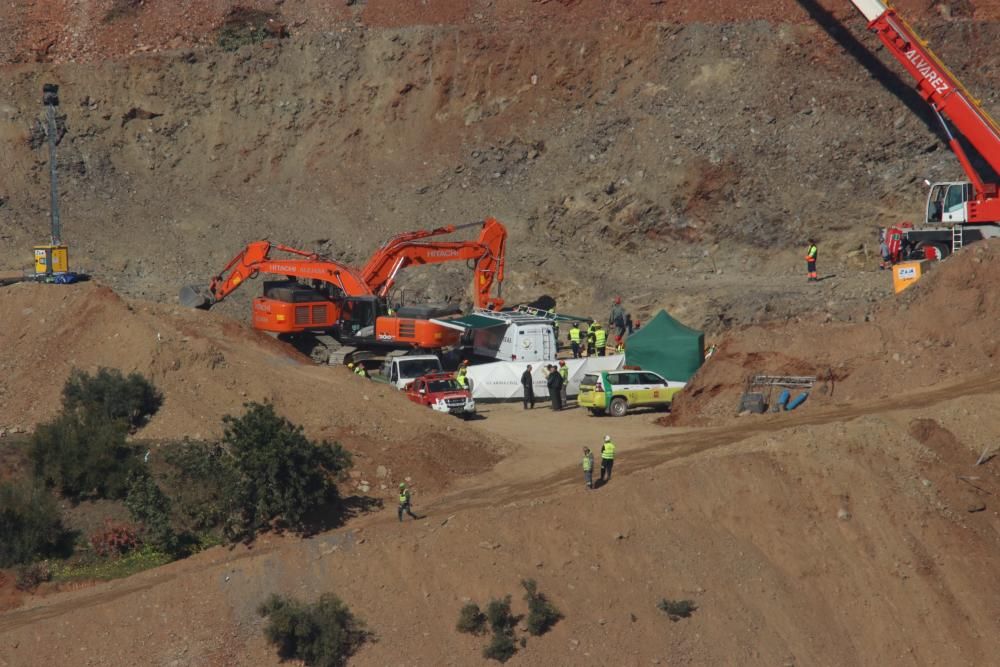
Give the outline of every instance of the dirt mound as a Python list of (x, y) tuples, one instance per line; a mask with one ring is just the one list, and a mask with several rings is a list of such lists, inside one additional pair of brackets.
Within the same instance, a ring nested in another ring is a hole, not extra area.
[(995, 323), (1000, 310), (1000, 240), (974, 244), (935, 267), (911, 289), (855, 314), (853, 323), (828, 322), (825, 311), (804, 313), (793, 321), (744, 328), (726, 335), (714, 356), (706, 363), (676, 402), (668, 423), (693, 424), (733, 415), (747, 376), (756, 373), (779, 375), (815, 375), (823, 380), (812, 393), (808, 402), (826, 403), (876, 399), (920, 389), (994, 369), (1000, 349), (1000, 340)]
[(136, 301), (127, 301), (99, 283), (86, 283), (72, 286), (18, 284), (0, 289), (0, 318), (5, 324), (0, 334), (0, 428), (27, 429), (58, 412), (62, 385), (73, 367), (91, 371), (103, 366), (144, 373), (164, 394), (164, 405), (137, 437), (153, 439), (208, 438), (220, 435), (223, 414), (238, 414), (246, 401), (268, 401), (295, 423), (302, 424), (311, 437), (339, 440), (356, 454), (358, 484), (368, 482), (375, 493), (409, 475), (434, 488), (445, 486), (456, 475), (482, 471), (496, 460), (495, 444), (451, 417), (414, 405), (393, 389), (357, 378), (343, 368), (319, 367), (277, 340), (216, 314)]
[[(565, 616), (547, 636), (530, 638), (511, 664), (592, 665), (798, 665), (993, 664), (1000, 644), (995, 628), (1000, 601), (983, 577), (1000, 566), (994, 500), (999, 485), (995, 465), (972, 467), (979, 438), (996, 439), (996, 419), (985, 429), (954, 412), (967, 404), (959, 400), (923, 412), (925, 421), (912, 427), (927, 443), (912, 438), (905, 413), (790, 428), (748, 436), (727, 428), (678, 433), (642, 448), (621, 447), (613, 482), (597, 491), (585, 492), (577, 467), (540, 468), (513, 483), (418, 507), (427, 520), (398, 524), (391, 512), (309, 540), (269, 539), (250, 551), (217, 549), (119, 582), (28, 601), (22, 609), (0, 615), (0, 647), (10, 665), (60, 664), (69, 653), (87, 655), (96, 665), (278, 665), (274, 649), (266, 644), (256, 606), (274, 591), (312, 600), (323, 592), (336, 592), (378, 637), (350, 660), (352, 665), (406, 664), (423, 666), (480, 664), (485, 639), (459, 634), (454, 627), (462, 602), (514, 594), (514, 612), (524, 612), (519, 580), (531, 576)], [(655, 606), (662, 597), (693, 600), (700, 608), (688, 619), (672, 624)], [(1000, 408), (996, 393), (976, 401), (993, 416)], [(970, 511), (968, 492), (989, 508)], [(694, 454), (720, 433), (726, 440)], [(979, 492), (956, 475), (974, 475)], [(952, 432), (951, 445), (932, 433)]]

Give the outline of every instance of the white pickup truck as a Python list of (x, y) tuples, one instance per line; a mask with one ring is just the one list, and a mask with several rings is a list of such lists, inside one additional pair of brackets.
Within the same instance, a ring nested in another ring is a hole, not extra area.
[(407, 384), (422, 376), (443, 371), (440, 359), (433, 355), (406, 355), (387, 358), (380, 369), (381, 379), (400, 390), (404, 389)]

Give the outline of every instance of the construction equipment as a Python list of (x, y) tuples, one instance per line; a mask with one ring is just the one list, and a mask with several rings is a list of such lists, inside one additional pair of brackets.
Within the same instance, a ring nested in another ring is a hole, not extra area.
[(1000, 128), (979, 103), (897, 12), (881, 0), (851, 0), (888, 50), (915, 79), (917, 92), (930, 106), (940, 123), (968, 181), (931, 184), (926, 207), (925, 228), (893, 230), (901, 232), (908, 250), (903, 252), (904, 257), (922, 257), (939, 259), (973, 241), (1000, 236), (1000, 191), (997, 183), (988, 180), (996, 177), (977, 168), (958, 139), (964, 138), (996, 174), (1000, 174)]
[[(418, 239), (452, 232), (462, 227), (446, 227), (400, 235), (381, 247), (361, 272), (327, 257), (264, 240), (247, 244), (211, 281), (207, 290), (193, 286), (182, 287), (179, 300), (184, 306), (207, 309), (261, 273), (283, 275), (285, 280), (265, 281), (263, 294), (253, 299), (253, 328), (282, 335), (318, 358), (334, 363), (368, 360), (378, 355), (378, 351), (397, 349), (436, 351), (459, 345), (460, 333), (430, 320), (460, 314), (457, 308), (426, 306), (401, 307), (391, 315), (387, 295), (400, 269), (405, 265), (465, 260), (475, 262), (475, 302), (490, 305), (502, 304), (499, 298), (489, 296), (494, 284), (500, 292), (507, 229), (493, 218), (481, 222), (483, 233), (478, 241), (456, 242), (422, 242)], [(292, 257), (274, 258), (273, 252), (280, 252)]]
[[(503, 279), (505, 248), (507, 234), (506, 227), (494, 218), (488, 218), (482, 222), (456, 226), (446, 226), (431, 230), (404, 233), (395, 237), (379, 248), (361, 271), (362, 278), (379, 298), (387, 298), (400, 270), (408, 266), (432, 264), (456, 261), (468, 261), (473, 272), (474, 307), (489, 310), (500, 310), (504, 303), (499, 293)], [(476, 241), (425, 241), (426, 238), (453, 233), (459, 230), (481, 225), (480, 235)], [(491, 296), (495, 284), (497, 288), (497, 296)]]

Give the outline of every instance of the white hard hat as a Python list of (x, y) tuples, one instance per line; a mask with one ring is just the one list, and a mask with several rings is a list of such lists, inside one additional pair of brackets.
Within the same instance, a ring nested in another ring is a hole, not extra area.
[(604, 441), (606, 442), (610, 442), (611, 440), (611, 439), (610, 435), (605, 435), (604, 437)]

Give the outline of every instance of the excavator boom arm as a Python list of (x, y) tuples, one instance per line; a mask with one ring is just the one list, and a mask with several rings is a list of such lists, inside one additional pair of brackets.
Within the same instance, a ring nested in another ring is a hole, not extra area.
[[(224, 299), (248, 279), (254, 278), (258, 273), (276, 274), (318, 280), (336, 285), (348, 296), (369, 296), (373, 294), (367, 284), (352, 268), (318, 255), (279, 244), (272, 244), (266, 241), (256, 241), (249, 244), (227, 263), (222, 272), (213, 278), (209, 288), (213, 302)], [(272, 249), (297, 256), (289, 259), (272, 259), (270, 256)]]
[[(499, 309), (503, 303), (498, 291), (503, 279), (505, 246), (507, 233), (504, 225), (492, 217), (480, 223), (459, 227), (451, 226), (400, 235), (379, 249), (361, 272), (361, 276), (375, 294), (385, 297), (393, 285), (400, 270), (408, 266), (460, 261), (474, 261), (474, 300), (477, 307), (482, 308)], [(422, 241), (421, 239), (453, 232), (464, 227), (480, 225), (482, 229), (478, 239), (471, 241)], [(491, 296), (495, 284), (498, 292), (496, 297)]]

